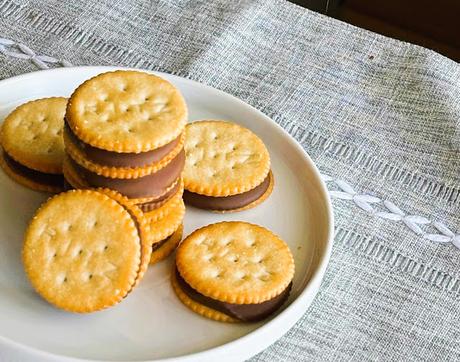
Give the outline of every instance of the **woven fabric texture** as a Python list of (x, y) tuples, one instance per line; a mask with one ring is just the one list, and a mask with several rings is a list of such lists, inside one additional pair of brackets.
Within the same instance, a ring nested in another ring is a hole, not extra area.
[[(336, 232), (332, 258), (319, 294), (305, 315), (282, 339), (255, 357), (255, 361), (316, 360), (370, 360), (438, 361), (459, 360), (460, 278), (460, 236), (460, 65), (427, 49), (387, 38), (317, 14), (281, 0), (228, 1), (224, 0), (129, 1), (91, 0), (82, 2), (2, 0), (0, 4), (0, 37), (13, 40), (0, 42), (0, 79), (47, 67), (67, 65), (118, 65), (165, 71), (190, 78), (233, 94), (270, 116), (298, 140), (324, 173), (330, 177), (328, 184), (338, 197), (334, 201)], [(410, 218), (389, 216), (394, 204)], [(356, 199), (354, 192), (367, 197)]]

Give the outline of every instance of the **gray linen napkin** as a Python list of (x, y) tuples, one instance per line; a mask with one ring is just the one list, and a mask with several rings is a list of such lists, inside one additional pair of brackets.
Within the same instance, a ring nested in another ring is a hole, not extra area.
[(317, 14), (280, 0), (234, 1), (217, 0), (141, 1), (114, 2), (107, 0), (72, 1), (48, 0), (37, 2), (2, 0), (0, 7), (0, 79), (43, 68), (67, 65), (120, 65), (165, 71), (194, 79), (233, 94), (269, 115), (299, 141), (319, 166), (333, 195), (337, 228), (332, 258), (319, 294), (306, 314), (281, 340), (253, 359), (259, 361), (309, 360), (459, 360), (460, 226), (460, 65), (432, 51), (381, 36)]

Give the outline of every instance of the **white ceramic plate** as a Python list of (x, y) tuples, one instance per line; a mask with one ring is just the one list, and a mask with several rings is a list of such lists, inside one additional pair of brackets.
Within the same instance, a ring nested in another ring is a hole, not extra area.
[[(149, 269), (145, 278), (129, 297), (117, 306), (104, 311), (86, 315), (71, 314), (55, 309), (34, 293), (24, 274), (20, 258), (22, 236), (29, 219), (47, 196), (21, 187), (0, 171), (0, 359), (14, 357), (18, 360), (67, 360), (80, 359), (118, 361), (123, 360), (134, 361), (172, 358), (183, 361), (219, 361), (245, 359), (264, 349), (281, 337), (304, 313), (317, 292), (329, 258), (332, 244), (333, 220), (329, 197), (315, 165), (299, 145), (273, 121), (255, 109), (234, 97), (215, 89), (190, 80), (166, 74), (159, 74), (177, 86), (185, 96), (190, 112), (190, 120), (211, 118), (231, 120), (250, 128), (263, 139), (271, 155), (275, 182), (274, 192), (268, 200), (254, 209), (240, 213), (220, 215), (191, 208), (187, 209), (185, 221), (185, 235), (203, 225), (224, 220), (244, 220), (267, 227), (283, 238), (289, 245), (295, 257), (296, 271), (291, 296), (281, 311), (269, 320), (255, 324), (225, 324), (205, 319), (189, 310), (178, 301), (169, 284), (172, 258)], [(106, 67), (80, 67), (56, 69), (31, 73), (0, 81), (0, 120), (15, 107), (28, 100), (50, 96), (69, 96), (74, 88), (86, 79), (99, 73), (115, 69)]]

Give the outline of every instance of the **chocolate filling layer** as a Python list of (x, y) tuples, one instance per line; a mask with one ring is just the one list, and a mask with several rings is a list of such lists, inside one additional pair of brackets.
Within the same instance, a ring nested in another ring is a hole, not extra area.
[(118, 191), (128, 197), (133, 198), (154, 197), (163, 195), (170, 186), (179, 178), (184, 166), (185, 160), (185, 152), (182, 150), (179, 154), (164, 167), (155, 173), (143, 177), (132, 179), (109, 178), (92, 172), (84, 168), (78, 164), (69, 157), (69, 162), (76, 172), (89, 186), (96, 187), (106, 187)]
[(251, 190), (243, 193), (224, 197), (216, 197), (203, 195), (184, 190), (184, 201), (189, 204), (198, 208), (214, 210), (229, 210), (241, 208), (253, 202), (261, 197), (267, 190), (269, 188), (271, 175), (269, 174), (262, 183)]
[(85, 156), (88, 159), (95, 163), (106, 166), (121, 167), (141, 167), (153, 164), (161, 160), (179, 144), (180, 140), (180, 136), (169, 143), (152, 151), (137, 153), (121, 153), (109, 151), (97, 148), (82, 141), (73, 133), (69, 126), (65, 122), (64, 130), (72, 142)]
[(62, 174), (53, 174), (45, 173), (31, 169), (19, 163), (12, 158), (3, 150), (3, 157), (7, 165), (17, 174), (29, 179), (33, 181), (41, 184), (53, 186), (62, 187), (64, 183), (64, 178)]
[(282, 293), (270, 300), (257, 304), (235, 304), (223, 302), (204, 296), (191, 287), (181, 276), (177, 269), (175, 269), (176, 279), (183, 292), (190, 298), (196, 302), (213, 309), (221, 312), (239, 320), (246, 322), (253, 322), (262, 320), (280, 308), (283, 303), (287, 300), (292, 286), (291, 282), (286, 289)]
[(178, 191), (180, 187), (180, 181), (178, 180), (173, 188), (155, 200), (144, 203), (137, 205), (140, 207), (143, 212), (148, 212), (156, 209), (163, 205), (166, 201), (178, 192)]

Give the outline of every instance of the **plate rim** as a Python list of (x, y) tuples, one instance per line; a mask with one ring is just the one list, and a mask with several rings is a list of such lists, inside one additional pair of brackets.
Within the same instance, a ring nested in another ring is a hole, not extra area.
[[(317, 294), (331, 256), (334, 232), (334, 217), (331, 199), (325, 183), (315, 163), (301, 145), (285, 130), (271, 118), (253, 106), (233, 95), (219, 89), (182, 75), (178, 72), (167, 73), (169, 72), (128, 67), (112, 66), (73, 66), (34, 71), (18, 75), (0, 80), (0, 87), (8, 86), (13, 83), (27, 81), (27, 78), (77, 71), (82, 68), (93, 73), (117, 70), (137, 70), (168, 77), (177, 78), (182, 81), (191, 82), (194, 86), (206, 88), (208, 91), (217, 92), (218, 96), (226, 98), (256, 113), (267, 122), (271, 123), (280, 132), (286, 137), (291, 146), (302, 154), (313, 171), (321, 192), (321, 198), (324, 202), (328, 221), (326, 244), (323, 252), (318, 259), (318, 265), (304, 289), (291, 304), (275, 317), (250, 333), (218, 346), (201, 351), (175, 357), (170, 357), (151, 360), (140, 360), (145, 362), (152, 361), (194, 361), (209, 360), (210, 357), (225, 356), (250, 345), (252, 347), (246, 348), (245, 359), (253, 356), (277, 341), (300, 319), (310, 305)], [(57, 354), (21, 343), (0, 335), (0, 342), (10, 346), (11, 348), (48, 359), (57, 359), (67, 361), (97, 361), (93, 359), (79, 358)]]

